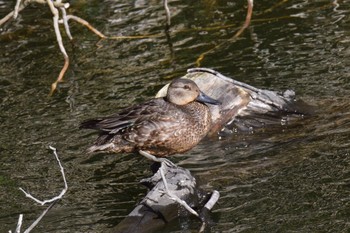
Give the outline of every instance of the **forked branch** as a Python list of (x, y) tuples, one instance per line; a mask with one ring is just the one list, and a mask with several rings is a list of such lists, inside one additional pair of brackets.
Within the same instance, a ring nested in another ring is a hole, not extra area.
[[(52, 150), (60, 168), (60, 170), (64, 184), (64, 187), (60, 193), (56, 196), (50, 199), (44, 200), (40, 200), (29, 193), (25, 191), (21, 188), (19, 188), (25, 195), (27, 197), (33, 200), (41, 205), (50, 204), (36, 220), (24, 231), (24, 233), (28, 233), (37, 226), (37, 225), (46, 214), (58, 201), (62, 199), (68, 189), (68, 187), (65, 175), (64, 169), (61, 163), (57, 153), (56, 148), (50, 146), (49, 148)], [(20, 233), (23, 220), (23, 214), (20, 214), (15, 232)]]

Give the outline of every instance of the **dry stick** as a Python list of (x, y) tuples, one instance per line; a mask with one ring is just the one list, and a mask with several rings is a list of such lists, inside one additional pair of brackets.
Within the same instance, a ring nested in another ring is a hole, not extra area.
[[(49, 95), (52, 95), (56, 88), (58, 83), (61, 82), (69, 66), (69, 58), (67, 54), (62, 41), (62, 37), (60, 32), (58, 22), (59, 24), (59, 16), (58, 11), (56, 7), (57, 7), (61, 8), (62, 14), (64, 16), (66, 12), (64, 8), (68, 8), (69, 7), (69, 3), (62, 3), (61, 0), (54, 1), (54, 2), (50, 0), (25, 0), (21, 5), (21, 0), (17, 0), (15, 8), (15, 10), (11, 12), (6, 16), (2, 19), (0, 21), (0, 26), (4, 23), (8, 21), (12, 17), (16, 18), (18, 14), (18, 12), (24, 9), (28, 3), (33, 2), (35, 2), (43, 4), (48, 4), (53, 15), (53, 23), (58, 44), (61, 51), (64, 57), (65, 61), (64, 65), (61, 70), (57, 79), (51, 86), (51, 90)], [(70, 34), (68, 23), (65, 23), (66, 19), (63, 19), (63, 23), (64, 23), (67, 34), (70, 39), (72, 38)]]
[(162, 179), (165, 191), (165, 192), (170, 198), (171, 199), (176, 202), (182, 206), (188, 211), (194, 215), (198, 217), (199, 217), (199, 214), (188, 205), (185, 201), (181, 199), (170, 191), (168, 187), (167, 183), (163, 169), (164, 169), (164, 166), (174, 167), (178, 167), (176, 165), (169, 160), (165, 158), (158, 158), (151, 154), (147, 152), (140, 150), (139, 153), (148, 159), (153, 161), (161, 163), (161, 165), (159, 169), (158, 170)]
[[(51, 203), (43, 212), (31, 225), (28, 229), (26, 229), (24, 233), (29, 233), (41, 220), (46, 214), (65, 194), (68, 189), (68, 187), (63, 167), (58, 156), (56, 148), (49, 146), (49, 147), (53, 152), (56, 159), (60, 168), (60, 170), (64, 183), (64, 187), (59, 195), (56, 196), (48, 200), (44, 200), (42, 201), (34, 197), (30, 194), (25, 191), (21, 188), (19, 188), (25, 195), (27, 197), (42, 205), (44, 205), (48, 203)], [(20, 233), (20, 229), (22, 224), (23, 217), (22, 213), (19, 218), (16, 230), (16, 233)]]
[(72, 19), (86, 27), (102, 39), (138, 39), (147, 38), (158, 37), (162, 36), (161, 34), (149, 35), (131, 36), (107, 36), (92, 26), (90, 23), (83, 19), (77, 16), (73, 15), (67, 15), (67, 20), (68, 20)]
[(129, 36), (110, 36), (105, 38), (113, 40), (126, 39), (139, 39), (152, 38), (163, 37), (164, 35), (160, 33), (158, 34), (145, 35)]
[(57, 200), (53, 202), (43, 211), (43, 213), (27, 228), (24, 232), (24, 233), (28, 233), (33, 229), (36, 227), (36, 226), (46, 214), (57, 202)]
[[(211, 197), (210, 198), (203, 208), (204, 208), (210, 211), (217, 202), (220, 196), (220, 193), (216, 190), (215, 189), (212, 193)], [(205, 223), (207, 222), (203, 221), (202, 225), (199, 231), (199, 233), (203, 233), (207, 224)]]
[(232, 39), (234, 39), (241, 35), (244, 30), (249, 26), (251, 19), (253, 7), (253, 0), (248, 0), (248, 6), (246, 18), (244, 23), (240, 30), (236, 33)]
[(67, 20), (67, 21), (71, 19), (76, 21), (81, 24), (85, 26), (90, 30), (100, 37), (100, 38), (104, 39), (108, 38), (105, 35), (92, 26), (90, 23), (83, 19), (79, 17), (72, 15), (68, 15), (66, 16)]
[[(70, 4), (68, 3), (62, 3), (62, 0), (57, 0), (53, 1), (54, 0), (50, 1), (52, 2), (53, 6), (58, 8), (60, 7), (69, 8)], [(47, 0), (25, 0), (29, 3), (33, 2), (43, 4), (47, 4)]]
[(290, 0), (283, 0), (279, 2), (268, 9), (263, 12), (265, 13), (272, 12), (273, 10), (280, 6), (289, 1)]
[(30, 194), (25, 191), (21, 188), (19, 188), (25, 195), (27, 197), (42, 205), (44, 205), (48, 203), (51, 203), (60, 199), (64, 196), (68, 188), (63, 166), (62, 166), (57, 154), (56, 148), (49, 146), (50, 149), (53, 150), (54, 154), (60, 168), (65, 187), (64, 188), (59, 195), (56, 196), (48, 200), (44, 200), (42, 201), (34, 197)]
[(16, 19), (18, 15), (19, 11), (20, 3), (21, 5), (21, 0), (17, 0), (16, 3), (14, 10), (13, 18)]
[(171, 199), (175, 201), (182, 206), (188, 211), (192, 214), (196, 216), (197, 217), (199, 217), (199, 214), (188, 205), (185, 201), (181, 199), (170, 191), (166, 182), (166, 179), (164, 174), (163, 167), (161, 167), (165, 165), (164, 161), (163, 163), (162, 161), (161, 165), (160, 169), (159, 167), (160, 174), (162, 178), (165, 190), (167, 194)]
[[(69, 59), (62, 41), (62, 37), (59, 28), (59, 23), (63, 23), (64, 25), (67, 36), (72, 40), (72, 38), (69, 27), (68, 20), (72, 19), (85, 26), (101, 38), (104, 39), (136, 39), (158, 37), (163, 36), (159, 34), (154, 35), (138, 36), (122, 36), (108, 37), (106, 36), (95, 28), (89, 23), (85, 20), (79, 17), (72, 15), (66, 15), (66, 9), (70, 6), (69, 3), (64, 3), (60, 0), (55, 1), (47, 0), (25, 0), (22, 2), (21, 0), (17, 0), (15, 9), (7, 15), (4, 18), (0, 19), (0, 26), (12, 18), (17, 17), (18, 13), (24, 9), (29, 3), (34, 2), (49, 5), (51, 11), (53, 15), (53, 23), (56, 36), (59, 47), (64, 57), (65, 62), (60, 72), (58, 77), (54, 83), (52, 83), (51, 88), (49, 95), (53, 94), (57, 87), (58, 83), (62, 81), (65, 74), (69, 66)], [(62, 12), (62, 20), (59, 20), (59, 14), (57, 8), (60, 8)], [(167, 8), (167, 4), (165, 9), (170, 10)], [(170, 16), (170, 11), (168, 11), (169, 15)], [(165, 4), (168, 2), (165, 0)], [(170, 23), (170, 17), (168, 22)]]
[(86, 27), (102, 39), (138, 39), (147, 38), (158, 37), (163, 36), (160, 34), (149, 35), (131, 36), (107, 36), (102, 33), (92, 26), (90, 23), (83, 19), (77, 16), (73, 15), (67, 15), (67, 20), (68, 20), (72, 19)]
[[(0, 26), (12, 18), (13, 18), (14, 12), (15, 11), (12, 11), (9, 13), (4, 17), (0, 20)], [(23, 8), (18, 10), (18, 11), (23, 10), (24, 6)]]
[[(245, 21), (243, 25), (240, 29), (230, 40), (236, 40), (249, 25), (251, 20), (252, 13), (253, 7), (253, 0), (247, 0), (248, 4), (247, 14), (246, 17)], [(200, 67), (201, 62), (207, 54), (208, 54), (222, 46), (222, 45), (226, 43), (227, 42), (222, 42), (211, 49), (201, 54), (200, 55), (197, 59), (196, 62), (196, 66), (199, 67)]]
[(67, 35), (70, 40), (74, 39), (73, 38), (71, 34), (68, 22), (66, 10), (64, 7), (60, 7), (60, 9), (62, 13), (62, 18), (64, 27)]
[(167, 26), (170, 26), (171, 22), (171, 17), (170, 10), (168, 6), (168, 1), (166, 0), (164, 0), (164, 6), (166, 14), (167, 24)]
[[(16, 5), (14, 10), (9, 13), (4, 17), (1, 19), (0, 20), (0, 26), (4, 25), (3, 24), (11, 19), (15, 18), (15, 14), (17, 11), (17, 14), (25, 8), (28, 4), (33, 2), (41, 4), (46, 4), (46, 0), (24, 0), (23, 2), (18, 0), (17, 0)], [(63, 7), (67, 8), (69, 7), (69, 3), (53, 2), (54, 6), (57, 7)], [(22, 3), (18, 5), (18, 9), (16, 9), (18, 2)]]
[(62, 41), (62, 37), (59, 28), (59, 21), (58, 23), (59, 17), (58, 11), (57, 9), (51, 1), (52, 0), (47, 0), (47, 4), (48, 4), (53, 15), (53, 23), (57, 40), (58, 44), (62, 54), (63, 54), (65, 61), (63, 68), (61, 70), (59, 75), (57, 79), (51, 86), (51, 90), (49, 95), (52, 95), (53, 93), (56, 89), (58, 83), (61, 82), (67, 69), (68, 69), (69, 63), (69, 58), (67, 54)]
[[(14, 18), (15, 10), (13, 10), (0, 20), (0, 26), (1, 26), (6, 22), (11, 19)], [(26, 0), (22, 5), (21, 3), (19, 7), (18, 8), (17, 13), (18, 13), (24, 9), (27, 5), (27, 1)]]
[(71, 19), (85, 26), (94, 33), (102, 39), (136, 39), (151, 38), (164, 36), (161, 34), (146, 35), (134, 36), (107, 36), (102, 33), (92, 26), (90, 23), (83, 19), (77, 16), (73, 15), (67, 15), (66, 17), (68, 22)]
[(19, 216), (18, 223), (16, 228), (15, 233), (20, 233), (23, 220), (23, 214), (20, 214)]
[(220, 196), (219, 192), (216, 190), (214, 190), (211, 196), (211, 197), (205, 205), (204, 208), (209, 209), (207, 210), (211, 210), (213, 207), (217, 202)]

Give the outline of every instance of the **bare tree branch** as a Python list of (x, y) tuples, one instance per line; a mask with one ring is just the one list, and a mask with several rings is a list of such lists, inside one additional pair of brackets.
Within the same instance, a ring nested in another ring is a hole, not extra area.
[[(29, 3), (33, 3), (33, 2), (41, 4), (46, 4), (46, 0), (23, 0), (25, 1), (20, 0), (16, 0), (16, 5), (13, 11), (12, 11), (0, 20), (0, 26), (1, 26), (5, 23), (11, 19), (16, 19), (18, 15), (18, 13), (24, 9)], [(63, 7), (67, 9), (69, 7), (69, 3), (63, 3), (60, 1), (54, 1), (53, 3), (55, 7)]]
[(14, 10), (13, 18), (16, 19), (18, 15), (19, 11), (20, 3), (21, 5), (21, 0), (17, 0), (16, 3)]
[(43, 213), (27, 228), (24, 232), (24, 233), (28, 233), (37, 226), (37, 225), (50, 209), (56, 204), (58, 200), (57, 200), (53, 202), (43, 211)]
[[(60, 194), (50, 199), (41, 201), (25, 191), (21, 188), (19, 188), (25, 195), (27, 197), (42, 205), (44, 205), (48, 203), (51, 203), (36, 220), (23, 232), (25, 233), (29, 233), (41, 220), (46, 214), (58, 201), (62, 199), (68, 189), (68, 187), (63, 167), (58, 156), (56, 148), (49, 146), (49, 147), (53, 152), (58, 164), (60, 168), (60, 170), (64, 183), (64, 187), (60, 193)], [(23, 219), (23, 214), (20, 214), (15, 233), (20, 233), (21, 228)], [(12, 233), (11, 231), (8, 232)]]
[(16, 228), (15, 233), (20, 233), (23, 220), (23, 214), (20, 214), (19, 216), (18, 223)]
[(170, 10), (168, 6), (168, 0), (163, 0), (163, 2), (166, 14), (167, 24), (168, 28), (171, 24), (171, 17)]
[(21, 188), (19, 188), (26, 196), (27, 197), (42, 205), (44, 205), (48, 203), (51, 203), (58, 200), (62, 198), (66, 192), (68, 188), (65, 175), (63, 166), (62, 166), (58, 156), (57, 153), (56, 148), (49, 146), (50, 149), (54, 151), (53, 152), (60, 168), (60, 170), (64, 183), (64, 188), (59, 195), (56, 196), (48, 200), (44, 200), (42, 201), (34, 197), (30, 194), (25, 191)]
[(106, 36), (102, 33), (97, 30), (97, 29), (92, 26), (91, 25), (90, 23), (83, 19), (79, 17), (72, 15), (67, 15), (67, 20), (71, 20), (70, 19), (74, 20), (79, 23), (86, 27), (97, 35), (101, 38), (104, 39), (108, 37)]
[(51, 11), (54, 16), (53, 19), (53, 24), (57, 40), (60, 50), (64, 57), (65, 62), (63, 68), (62, 68), (58, 77), (56, 81), (52, 84), (51, 88), (50, 95), (52, 95), (56, 88), (58, 83), (62, 81), (65, 73), (68, 68), (69, 64), (69, 58), (67, 54), (64, 46), (62, 40), (62, 38), (59, 27), (59, 21), (58, 23), (59, 18), (59, 14), (57, 8), (56, 8), (51, 0), (47, 0), (47, 4), (48, 4)]
[(67, 17), (66, 9), (64, 7), (60, 7), (60, 9), (62, 13), (62, 18), (64, 26), (66, 33), (70, 40), (74, 39), (73, 38), (70, 32), (70, 30)]
[[(159, 37), (163, 35), (158, 34), (154, 35), (132, 36), (112, 36), (108, 37), (106, 36), (95, 28), (87, 21), (77, 16), (73, 15), (67, 15), (66, 9), (70, 7), (69, 3), (62, 3), (62, 0), (16, 0), (16, 5), (14, 10), (0, 20), (0, 27), (6, 22), (13, 18), (15, 19), (18, 15), (18, 13), (24, 9), (29, 3), (33, 3), (46, 4), (48, 5), (53, 15), (53, 24), (56, 37), (60, 50), (63, 55), (64, 59), (64, 64), (55, 82), (51, 83), (51, 89), (49, 95), (51, 96), (55, 91), (59, 82), (62, 82), (65, 74), (70, 64), (69, 57), (64, 46), (59, 26), (59, 22), (63, 24), (65, 29), (65, 32), (70, 40), (74, 39), (71, 34), (68, 21), (71, 19), (81, 24), (86, 27), (93, 32), (102, 39), (117, 39), (115, 40), (124, 39), (139, 39), (144, 38)], [(167, 6), (167, 0), (163, 0), (167, 11), (168, 22), (170, 25), (170, 12)], [(61, 11), (61, 19), (60, 17), (58, 9), (62, 10)]]

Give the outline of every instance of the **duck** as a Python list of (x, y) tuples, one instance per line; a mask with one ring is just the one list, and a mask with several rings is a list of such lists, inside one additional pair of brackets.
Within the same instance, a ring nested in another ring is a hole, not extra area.
[(202, 92), (194, 81), (187, 79), (183, 79), (179, 78), (172, 81), (169, 86), (165, 97), (154, 98), (147, 101), (124, 109), (119, 112), (106, 117), (87, 120), (81, 123), (80, 128), (91, 129), (97, 130), (100, 134), (92, 146), (87, 149), (89, 153), (101, 151), (119, 153), (129, 153), (143, 151), (156, 157), (166, 157), (173, 154), (183, 153), (191, 149), (195, 146), (206, 136), (210, 129), (211, 125), (211, 114), (207, 104), (216, 105), (222, 104), (219, 101), (214, 99)]

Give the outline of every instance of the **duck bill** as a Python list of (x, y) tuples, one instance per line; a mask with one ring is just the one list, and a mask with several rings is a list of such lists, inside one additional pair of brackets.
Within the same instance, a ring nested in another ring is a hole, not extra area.
[(198, 102), (211, 104), (214, 105), (220, 105), (221, 103), (221, 102), (212, 98), (208, 96), (202, 92), (201, 91), (199, 95), (196, 99)]

